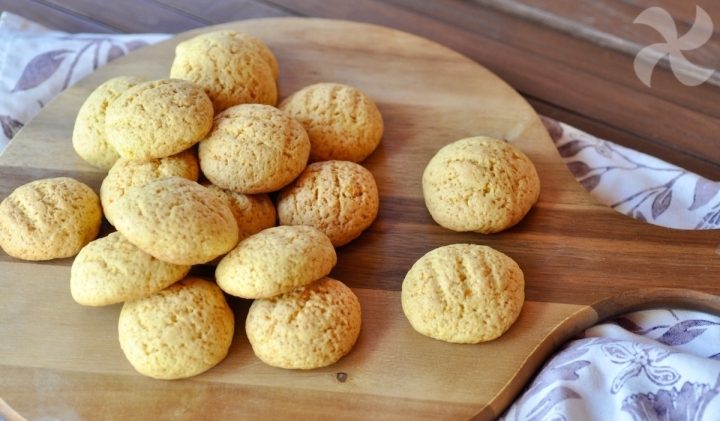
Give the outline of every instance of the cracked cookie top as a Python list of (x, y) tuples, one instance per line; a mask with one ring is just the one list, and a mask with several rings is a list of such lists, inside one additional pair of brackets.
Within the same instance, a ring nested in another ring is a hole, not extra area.
[(487, 234), (498, 232), (513, 226), (523, 218), (538, 199), (540, 191), (540, 181), (532, 161), (518, 149), (502, 140), (480, 136), (458, 140), (440, 149), (430, 161), (424, 171), (422, 179), (423, 194), (426, 206), (434, 220), (440, 225), (450, 230), (462, 232), (469, 231)]

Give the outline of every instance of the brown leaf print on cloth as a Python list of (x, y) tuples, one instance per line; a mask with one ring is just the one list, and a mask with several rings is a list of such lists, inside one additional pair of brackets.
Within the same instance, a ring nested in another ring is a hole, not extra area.
[[(663, 309), (624, 315), (585, 331), (582, 339), (577, 339), (564, 346), (539, 372), (536, 377), (499, 419), (505, 421), (551, 421), (586, 420), (601, 421), (619, 419), (671, 421), (691, 420), (696, 421), (718, 419), (716, 396), (720, 388), (720, 365), (716, 362), (720, 357), (720, 318), (686, 310)], [(637, 335), (643, 336), (644, 340), (638, 340)]]
[(27, 90), (38, 86), (49, 79), (57, 71), (67, 55), (72, 50), (62, 49), (57, 50), (52, 50), (32, 58), (25, 67), (19, 79), (10, 93)]
[(696, 227), (696, 229), (714, 229), (720, 226), (720, 205), (716, 205), (713, 209), (714, 210), (706, 214)]
[[(566, 159), (566, 165), (573, 175), (580, 183), (586, 191), (590, 192), (596, 188), (600, 183), (602, 179), (602, 174), (596, 174), (588, 176), (593, 170), (590, 166), (581, 160), (573, 161), (568, 161), (567, 158), (575, 157), (584, 149), (592, 147), (592, 145), (581, 140), (574, 140), (561, 145), (559, 144), (563, 138), (564, 132), (563, 127), (556, 121), (547, 117), (541, 116), (541, 120), (545, 126), (557, 147), (559, 153), (561, 157)], [(604, 150), (603, 155), (608, 154)]]
[(586, 142), (578, 140), (574, 140), (562, 145), (557, 148), (562, 158), (567, 158), (574, 157), (584, 149), (592, 146)]
[[(692, 203), (688, 210), (693, 211), (702, 208), (715, 199), (720, 191), (720, 183), (710, 181), (701, 177), (697, 181), (694, 190)], [(720, 204), (715, 204), (708, 213), (706, 212), (701, 221), (696, 225), (695, 229), (711, 229), (720, 226)]]
[[(714, 386), (704, 383), (697, 383), (685, 382), (679, 391), (674, 387), (670, 389), (660, 389), (655, 393), (644, 393), (634, 394), (624, 399), (622, 407), (622, 411), (629, 413), (634, 421), (696, 421), (704, 419), (706, 407), (720, 393), (720, 375)], [(708, 419), (718, 419), (718, 414), (710, 414)]]
[(563, 128), (556, 120), (540, 115), (540, 118), (543, 124), (548, 131), (552, 140), (556, 143), (562, 138), (563, 134)]
[(7, 115), (0, 115), (0, 124), (2, 128), (4, 134), (9, 140), (23, 127), (23, 123), (20, 122)]
[[(599, 185), (602, 180), (602, 174), (611, 168), (594, 168), (580, 160), (574, 161), (568, 160), (576, 156), (584, 149), (594, 147), (590, 143), (579, 140), (574, 140), (557, 147), (562, 158), (564, 158), (567, 166), (573, 175), (580, 183), (586, 191), (591, 192)], [(592, 172), (599, 169), (600, 173), (589, 175)]]
[[(11, 93), (28, 90), (38, 86), (48, 81), (60, 68), (66, 58), (72, 56), (73, 60), (67, 72), (61, 89), (65, 90), (68, 86), (78, 63), (86, 52), (93, 47), (93, 70), (134, 50), (148, 45), (145, 41), (135, 40), (123, 43), (114, 41), (107, 37), (93, 37), (79, 38), (67, 38), (75, 40), (82, 39), (89, 41), (77, 50), (61, 49), (52, 50), (33, 57), (27, 64)], [(103, 43), (110, 43), (105, 59), (101, 60), (99, 56)]]
[(670, 185), (666, 190), (656, 195), (652, 205), (652, 215), (653, 219), (656, 219), (669, 208), (672, 200), (672, 190)]
[(695, 186), (693, 197), (693, 202), (688, 210), (695, 210), (709, 203), (713, 199), (715, 198), (720, 190), (720, 183), (710, 181), (705, 178), (699, 177)]
[(592, 168), (585, 163), (581, 161), (571, 162), (567, 163), (567, 166), (575, 178), (580, 178), (584, 177), (592, 171)]
[(632, 201), (636, 201), (636, 203), (626, 214), (630, 216), (634, 216), (634, 212), (648, 200), (652, 197), (651, 214), (654, 221), (668, 210), (672, 202), (673, 185), (681, 177), (688, 174), (684, 171), (664, 185), (652, 187), (639, 191), (632, 195), (627, 197), (623, 200), (611, 205), (612, 208), (617, 208), (626, 203)]
[[(141, 39), (128, 39), (127, 35), (112, 36), (68, 35), (52, 38), (45, 51), (37, 48), (24, 54), (22, 48), (8, 51), (14, 52), (13, 60), (19, 65), (12, 71), (7, 71), (2, 77), (8, 80), (8, 85), (14, 87), (9, 91), (5, 91), (0, 97), (0, 152), (29, 119), (56, 95), (68, 87), (74, 81), (84, 76), (89, 72), (136, 49), (150, 44)], [(153, 36), (165, 37), (161, 33)], [(8, 48), (15, 48), (11, 44)]]
[(673, 228), (688, 229), (711, 229), (720, 227), (720, 183), (710, 181), (663, 161), (599, 138), (547, 117), (540, 118), (553, 139), (561, 158), (577, 181), (600, 202), (630, 217), (657, 225)]
[[(602, 339), (589, 339), (571, 342), (560, 352), (548, 361), (545, 366), (527, 388), (511, 409), (503, 414), (498, 421), (522, 420), (540, 420), (547, 419), (547, 415), (557, 411), (557, 406), (563, 402), (572, 399), (582, 399), (581, 395), (575, 390), (571, 386), (581, 378), (580, 372), (592, 364), (587, 359), (583, 358), (590, 348), (606, 341)], [(540, 399), (532, 399), (536, 396), (540, 396)], [(581, 387), (578, 383), (577, 387)]]
[(717, 326), (720, 324), (707, 320), (697, 319), (699, 320), (686, 320), (678, 323), (669, 328), (657, 341), (668, 346), (675, 346), (687, 344), (701, 335), (706, 331), (708, 326)]

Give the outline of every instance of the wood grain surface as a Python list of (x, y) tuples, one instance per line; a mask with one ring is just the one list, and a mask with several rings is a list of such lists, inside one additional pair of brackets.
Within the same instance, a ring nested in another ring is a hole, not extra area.
[[(541, 113), (573, 125), (591, 134), (649, 154), (713, 180), (720, 180), (720, 154), (715, 137), (720, 117), (720, 87), (710, 84), (719, 81), (717, 70), (711, 82), (690, 88), (677, 81), (664, 58), (653, 73), (652, 88), (643, 85), (633, 71), (634, 54), (643, 46), (666, 41), (653, 27), (633, 23), (636, 16), (650, 6), (662, 7), (672, 16), (681, 36), (694, 24), (696, 5), (707, 11), (714, 22), (720, 21), (716, 0), (685, 2), (666, 0), (471, 0), (354, 0), (215, 0), (208, 4), (190, 0), (0, 0), (0, 9), (16, 13), (54, 29), (72, 32), (158, 32), (177, 33), (210, 25), (253, 18), (291, 16), (341, 19), (382, 25), (419, 35), (447, 46), (482, 64), (511, 85)], [(708, 43), (695, 50), (682, 52), (695, 64), (714, 68), (720, 33), (716, 29)]]
[[(27, 418), (54, 417), (61, 419), (169, 419), (206, 417), (208, 409), (216, 419), (421, 419), (436, 420), (493, 419), (506, 407), (551, 351), (577, 332), (601, 319), (630, 310), (670, 305), (719, 312), (720, 284), (716, 283), (720, 262), (717, 232), (671, 230), (636, 221), (599, 204), (586, 193), (567, 170), (535, 111), (516, 91), (484, 67), (462, 55), (429, 40), (380, 26), (325, 19), (284, 18), (242, 21), (221, 26), (247, 31), (263, 39), (275, 53), (281, 66), (280, 97), (284, 97), (303, 86), (324, 80), (355, 85), (375, 100), (385, 119), (386, 131), (378, 150), (363, 163), (376, 177), (380, 193), (380, 214), (374, 224), (358, 239), (338, 250), (338, 264), (331, 276), (353, 287), (363, 307), (363, 329), (354, 351), (333, 366), (311, 371), (287, 371), (266, 366), (254, 357), (242, 328), (249, 301), (230, 298), (238, 327), (228, 358), (210, 371), (185, 381), (156, 381), (137, 374), (124, 357), (117, 341), (117, 321), (120, 305), (90, 309), (74, 303), (69, 292), (70, 259), (38, 263), (22, 262), (0, 253), (0, 397)], [(399, 291), (405, 273), (420, 256), (436, 247), (454, 243), (486, 244), (514, 258), (526, 274), (526, 302), (518, 322), (498, 340), (478, 345), (448, 344), (416, 334), (402, 314)], [(434, 223), (425, 209), (421, 189), (421, 173), (434, 152), (447, 143), (476, 134), (501, 137), (524, 151), (537, 167), (542, 185), (541, 198), (525, 219), (514, 228), (494, 235), (449, 232)], [(97, 71), (53, 100), (15, 138), (0, 157), (0, 200), (21, 184), (40, 178), (67, 175), (86, 182), (97, 191), (105, 174), (83, 162), (72, 150), (70, 138), (76, 112), (93, 88), (113, 76), (135, 73), (153, 79), (167, 77), (175, 44), (211, 27), (187, 33), (124, 57)], [(212, 268), (196, 267), (194, 273), (212, 277)]]

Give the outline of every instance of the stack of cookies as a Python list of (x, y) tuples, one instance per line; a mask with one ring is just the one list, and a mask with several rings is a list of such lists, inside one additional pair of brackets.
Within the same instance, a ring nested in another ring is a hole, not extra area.
[[(88, 187), (72, 179), (43, 180), (20, 188), (0, 205), (0, 218), (28, 221), (24, 230), (0, 229), (0, 245), (16, 258), (47, 259), (77, 255), (71, 269), (71, 294), (78, 303), (94, 307), (123, 303), (119, 324), (119, 343), (129, 361), (142, 375), (171, 380), (200, 374), (220, 362), (228, 353), (234, 332), (234, 317), (223, 293), (253, 300), (245, 328), (256, 355), (265, 363), (282, 368), (309, 369), (330, 365), (352, 350), (361, 329), (361, 309), (356, 295), (341, 282), (327, 277), (338, 260), (334, 249), (355, 239), (376, 219), (380, 199), (374, 177), (360, 163), (376, 148), (383, 134), (383, 121), (375, 104), (357, 89), (337, 83), (322, 83), (303, 88), (276, 107), (279, 67), (271, 50), (256, 37), (233, 31), (214, 31), (178, 44), (168, 79), (147, 81), (131, 75), (114, 78), (97, 87), (78, 112), (72, 141), (75, 152), (89, 163), (108, 172), (97, 195)], [(187, 276), (193, 265), (217, 264), (216, 283)], [(96, 240), (103, 214), (117, 232)], [(61, 218), (66, 224), (61, 234), (49, 235), (61, 225), (51, 218)]]
[[(72, 297), (80, 304), (94, 307), (123, 303), (118, 325), (119, 341), (124, 354), (139, 373), (159, 379), (175, 379), (198, 375), (226, 358), (233, 340), (235, 320), (224, 294), (253, 300), (244, 326), (256, 357), (269, 365), (289, 369), (313, 369), (335, 363), (353, 348), (361, 328), (360, 301), (346, 285), (328, 276), (337, 262), (336, 249), (358, 238), (378, 216), (379, 194), (373, 175), (360, 164), (377, 148), (384, 131), (382, 115), (371, 99), (353, 87), (333, 82), (309, 85), (288, 96), (277, 107), (279, 66), (271, 50), (257, 38), (236, 31), (215, 31), (179, 43), (168, 79), (148, 81), (134, 76), (117, 77), (102, 84), (86, 99), (77, 116), (71, 144), (86, 162), (108, 172), (97, 195), (90, 187), (70, 178), (43, 179), (20, 187), (0, 204), (0, 246), (13, 258), (43, 260), (75, 256), (70, 279)], [(517, 263), (503, 253), (479, 244), (455, 244), (434, 249), (415, 262), (402, 285), (402, 308), (413, 328), (426, 336), (449, 342), (475, 343), (499, 338), (516, 320), (524, 302), (524, 276)], [(445, 229), (491, 234), (510, 228), (524, 218), (539, 197), (540, 182), (531, 160), (508, 143), (487, 137), (473, 137), (451, 143), (435, 154), (424, 171), (422, 183), (425, 202), (433, 219)], [(194, 264), (216, 264), (215, 282), (187, 276)], [(97, 240), (103, 215), (118, 231)]]
[(237, 243), (239, 236), (238, 224), (227, 201), (197, 182), (176, 176), (153, 179), (128, 189), (112, 206), (116, 232), (92, 242), (80, 251), (71, 268), (71, 292), (77, 303), (95, 306), (124, 302), (119, 321), (119, 338), (121, 347), (131, 364), (142, 374), (160, 379), (172, 379), (193, 376), (209, 369), (224, 359), (230, 348), (234, 331), (234, 316), (220, 288), (213, 282), (185, 277), (193, 265), (205, 263), (231, 250)]
[(359, 301), (353, 292), (341, 282), (327, 277), (337, 261), (335, 250), (329, 238), (317, 229), (309, 226), (298, 225), (294, 226), (280, 226), (267, 229), (244, 240), (221, 260), (215, 272), (217, 284), (227, 293), (239, 297), (255, 300), (250, 308), (246, 322), (246, 333), (256, 355), (267, 364), (278, 367), (292, 369), (311, 369), (325, 366), (335, 362), (351, 350), (359, 334), (361, 325), (361, 310)]

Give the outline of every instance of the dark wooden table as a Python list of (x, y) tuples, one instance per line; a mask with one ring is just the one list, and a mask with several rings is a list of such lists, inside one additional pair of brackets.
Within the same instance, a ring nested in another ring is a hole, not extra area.
[[(264, 17), (301, 16), (343, 19), (377, 24), (413, 33), (438, 42), (462, 53), (488, 68), (520, 92), (538, 112), (573, 125), (592, 134), (650, 154), (715, 180), (720, 180), (720, 73), (716, 72), (707, 82), (695, 87), (685, 86), (673, 75), (666, 56), (652, 75), (652, 87), (644, 86), (633, 70), (634, 56), (645, 46), (666, 41), (655, 28), (633, 22), (642, 11), (653, 6), (663, 7), (674, 18), (678, 34), (682, 37), (694, 23), (697, 5), (706, 11), (716, 24), (720, 24), (720, 4), (714, 0), (683, 1), (663, 0), (473, 0), (215, 0), (208, 2), (183, 0), (0, 0), (0, 8), (23, 16), (51, 28), (71, 32), (154, 32), (177, 33), (218, 23)], [(710, 68), (717, 66), (720, 53), (720, 37), (717, 26), (710, 40), (700, 48), (682, 53), (694, 64)]]

